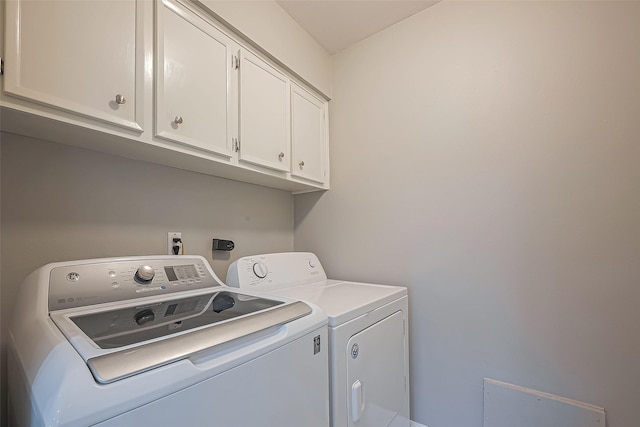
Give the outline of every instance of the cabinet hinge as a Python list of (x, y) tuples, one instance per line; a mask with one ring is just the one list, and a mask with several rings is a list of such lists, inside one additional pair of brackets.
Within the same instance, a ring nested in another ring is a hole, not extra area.
[(0, 75), (3, 75), (4, 73), (4, 61), (1, 57), (0, 59)]
[(233, 149), (235, 152), (239, 152), (240, 148), (240, 143), (238, 138), (233, 138)]
[(235, 55), (233, 57), (232, 63), (233, 61), (233, 68), (237, 70), (238, 68), (239, 70), (240, 64), (239, 57)]

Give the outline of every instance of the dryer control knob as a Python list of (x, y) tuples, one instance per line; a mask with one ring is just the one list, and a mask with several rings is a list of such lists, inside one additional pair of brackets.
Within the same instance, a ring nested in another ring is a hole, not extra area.
[(260, 261), (253, 264), (253, 271), (255, 275), (259, 278), (264, 278), (266, 277), (268, 273), (268, 269), (267, 265), (263, 262)]
[(151, 282), (155, 275), (154, 269), (151, 266), (145, 265), (138, 268), (136, 272), (134, 277), (137, 282), (144, 284)]

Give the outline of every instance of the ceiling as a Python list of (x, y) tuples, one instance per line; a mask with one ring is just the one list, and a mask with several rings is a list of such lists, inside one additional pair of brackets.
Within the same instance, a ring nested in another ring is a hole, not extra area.
[(276, 0), (279, 5), (302, 27), (331, 54), (335, 53), (355, 43), (422, 10), (435, 4), (439, 0), (303, 0)]

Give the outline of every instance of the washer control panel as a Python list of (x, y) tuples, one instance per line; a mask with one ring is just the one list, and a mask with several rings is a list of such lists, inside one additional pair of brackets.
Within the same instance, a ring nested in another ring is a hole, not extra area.
[(243, 257), (234, 262), (229, 268), (227, 275), (227, 285), (235, 287), (254, 289), (262, 291), (269, 291), (326, 280), (327, 278), (323, 268), (315, 254), (306, 252), (295, 252), (291, 253), (277, 253)]
[(50, 273), (49, 300), (49, 311), (127, 300), (156, 295), (220, 286), (221, 282), (212, 273), (203, 257), (198, 257), (180, 256), (182, 257), (134, 258), (127, 260), (108, 261), (102, 262), (98, 261), (52, 268)]

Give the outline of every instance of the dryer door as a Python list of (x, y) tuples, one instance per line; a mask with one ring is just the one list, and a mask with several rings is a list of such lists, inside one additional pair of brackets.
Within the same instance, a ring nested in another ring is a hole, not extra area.
[(351, 337), (347, 346), (347, 368), (348, 412), (349, 426), (388, 427), (402, 409), (406, 398), (405, 359), (404, 351), (405, 347), (405, 331), (402, 312), (396, 312)]

